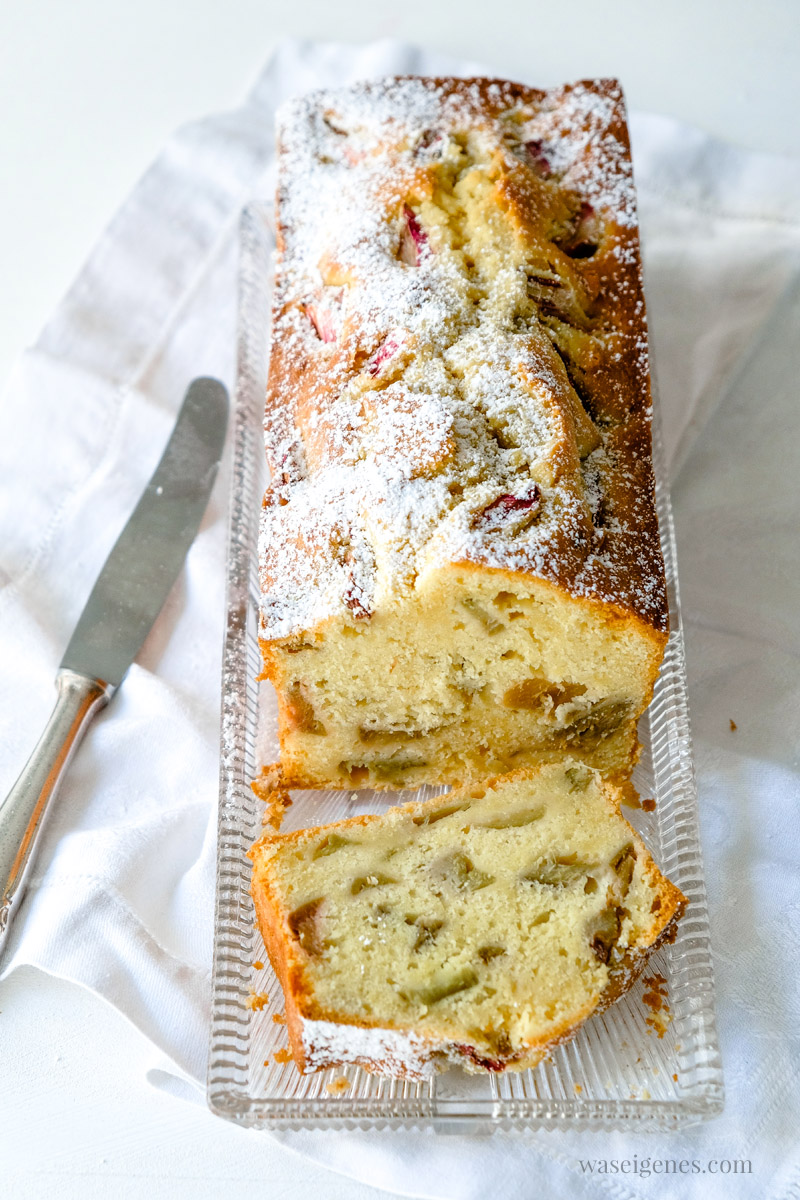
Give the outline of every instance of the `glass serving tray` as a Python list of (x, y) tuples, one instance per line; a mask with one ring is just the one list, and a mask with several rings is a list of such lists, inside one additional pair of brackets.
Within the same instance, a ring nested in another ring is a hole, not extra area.
[[(257, 545), (258, 515), (267, 475), (262, 436), (273, 240), (268, 208), (252, 204), (242, 220), (238, 337), (238, 371), (234, 419), (234, 459), (227, 566), (227, 617), (222, 678), (221, 764), (212, 1014), (207, 1096), (213, 1112), (244, 1125), (283, 1129), (317, 1127), (426, 1127), (455, 1132), (594, 1127), (672, 1128), (716, 1115), (723, 1106), (722, 1072), (715, 1027), (713, 979), (697, 817), (672, 519), (656, 419), (654, 433), (656, 492), (670, 603), (671, 633), (654, 698), (639, 727), (644, 750), (633, 779), (641, 796), (657, 801), (654, 810), (625, 810), (666, 874), (684, 891), (690, 903), (674, 943), (656, 952), (635, 987), (603, 1014), (589, 1020), (575, 1039), (557, 1049), (533, 1071), (474, 1076), (453, 1068), (421, 1084), (392, 1079), (349, 1067), (301, 1076), (292, 1061), (281, 1061), (288, 1044), (285, 1026), (272, 1020), (284, 1010), (283, 996), (254, 923), (247, 850), (261, 833), (263, 806), (249, 786), (262, 765), (277, 759), (276, 706), (270, 684), (259, 683)], [(283, 829), (319, 824), (388, 806), (386, 792), (295, 792)], [(253, 995), (269, 997), (261, 1010), (251, 1008)], [(425, 792), (391, 794), (397, 804)]]

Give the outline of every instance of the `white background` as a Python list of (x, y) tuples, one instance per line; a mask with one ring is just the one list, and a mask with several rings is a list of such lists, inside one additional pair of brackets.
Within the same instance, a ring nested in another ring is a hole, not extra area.
[[(382, 36), (398, 37), (486, 63), (499, 74), (542, 85), (590, 75), (617, 74), (623, 81), (631, 108), (672, 114), (745, 146), (800, 155), (798, 52), (800, 48), (800, 4), (795, 0), (536, 0), (304, 0), (280, 7), (269, 0), (69, 0), (26, 0), (13, 6), (5, 0), (0, 8), (0, 379), (55, 306), (105, 224), (176, 124), (237, 104), (277, 39), (286, 34), (361, 42)], [(144, 1081), (155, 1060), (150, 1046), (115, 1012), (75, 987), (26, 969), (0, 985), (0, 1195), (18, 1200), (48, 1192), (61, 1198), (128, 1197), (307, 1197), (355, 1200), (385, 1194), (335, 1176), (288, 1153), (266, 1137), (237, 1130), (196, 1107), (158, 1093)]]

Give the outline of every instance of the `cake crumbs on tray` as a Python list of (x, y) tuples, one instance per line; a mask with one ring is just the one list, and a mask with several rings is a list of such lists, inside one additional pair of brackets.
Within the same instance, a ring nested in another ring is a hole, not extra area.
[(656, 802), (654, 798), (648, 798), (642, 801), (641, 806), (642, 810), (649, 812), (655, 811), (656, 807)]
[(583, 1090), (582, 1085), (575, 1083), (574, 1086), (574, 1091), (576, 1095), (580, 1095)]
[(731, 718), (729, 722), (731, 732), (737, 731), (738, 727), (735, 721)]
[(279, 832), (286, 810), (291, 806), (292, 802), (290, 795), (283, 786), (283, 778), (280, 764), (271, 764), (262, 768), (260, 776), (251, 782), (251, 789), (258, 798), (264, 802), (265, 810), (262, 816), (262, 825), (270, 827)]
[(286, 1025), (286, 1018), (285, 1013), (273, 1013), (272, 1019), (275, 1024), (282, 1025)]
[(279, 1064), (286, 1064), (294, 1061), (290, 1048), (282, 1048), (273, 1053), (273, 1057), (275, 1062)]
[(254, 970), (262, 970), (264, 966), (263, 962), (257, 959), (253, 964)]
[(657, 974), (643, 981), (647, 988), (642, 997), (642, 1001), (650, 1010), (650, 1015), (645, 1018), (645, 1024), (657, 1034), (658, 1038), (662, 1038), (672, 1019), (667, 998), (668, 994), (668, 987), (666, 979), (661, 974)]
[(263, 766), (258, 777), (251, 782), (251, 789), (261, 800), (267, 800), (273, 791), (280, 790), (282, 783), (282, 771), (280, 763), (274, 763)]
[(640, 798), (637, 791), (629, 781), (625, 781), (621, 786), (622, 797), (621, 801), (624, 806), (631, 809), (637, 810), (642, 807)]
[(268, 994), (264, 992), (260, 993), (251, 990), (245, 1001), (246, 1007), (253, 1011), (260, 1011), (268, 1004), (269, 1000)]
[(326, 1084), (326, 1089), (329, 1094), (336, 1096), (344, 1094), (351, 1087), (350, 1082), (345, 1076), (340, 1076)]

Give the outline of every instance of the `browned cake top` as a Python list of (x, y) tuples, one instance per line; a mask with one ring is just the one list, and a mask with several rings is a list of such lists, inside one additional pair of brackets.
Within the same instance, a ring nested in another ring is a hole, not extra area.
[(545, 92), (495, 80), (397, 78), (307, 95), (281, 110), (278, 203), (279, 252), (266, 418), (267, 447), (273, 479), (264, 504), (261, 545), (263, 635), (281, 638), (339, 613), (366, 618), (387, 597), (417, 586), (429, 570), (463, 561), (560, 582), (574, 595), (598, 598), (664, 631), (668, 613), (652, 492), (648, 356), (632, 173), (622, 94), (614, 81), (585, 82)]

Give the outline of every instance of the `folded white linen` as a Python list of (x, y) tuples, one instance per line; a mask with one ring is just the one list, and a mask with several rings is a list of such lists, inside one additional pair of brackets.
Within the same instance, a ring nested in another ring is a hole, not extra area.
[[(800, 163), (736, 150), (667, 118), (633, 114), (632, 129), (649, 303), (666, 445), (672, 463), (703, 833), (728, 1101), (722, 1119), (675, 1135), (543, 1133), (527, 1138), (464, 1139), (420, 1134), (291, 1134), (282, 1139), (293, 1149), (387, 1190), (422, 1196), (458, 1198), (532, 1194), (591, 1196), (663, 1195), (663, 1176), (582, 1171), (580, 1159), (752, 1159), (752, 1174), (736, 1177), (737, 1194), (778, 1199), (800, 1188), (798, 1000), (798, 870), (792, 850), (800, 788), (796, 530), (800, 527), (800, 443), (795, 383), (800, 376)], [(274, 108), (289, 94), (385, 73), (477, 72), (480, 68), (391, 42), (355, 47), (290, 42), (278, 47), (241, 109), (189, 125), (173, 138), (120, 211), (52, 320), (11, 374), (0, 410), (0, 658), (0, 788), (9, 788), (48, 715), (54, 671), (93, 581), (159, 456), (186, 384), (194, 374), (212, 374), (233, 385), (238, 217), (244, 203), (272, 188)], [(92, 729), (68, 774), (46, 831), (27, 899), (14, 924), (3, 973), (28, 963), (94, 990), (126, 1014), (189, 1080), (204, 1077), (209, 1003), (225, 529), (229, 470), (223, 469), (187, 564), (119, 694)], [(721, 1196), (731, 1189), (727, 1173), (685, 1174), (672, 1194)]]

